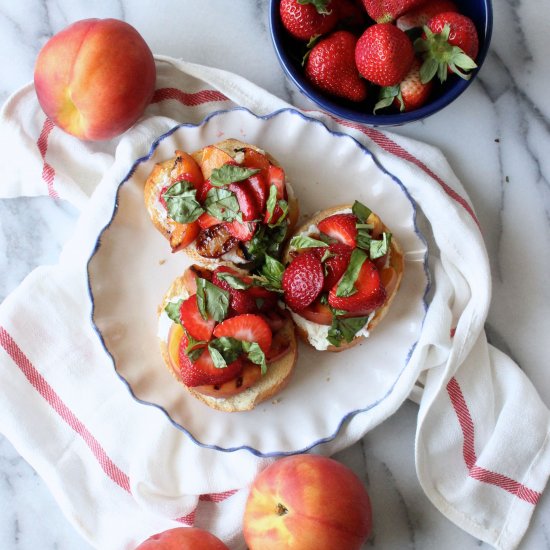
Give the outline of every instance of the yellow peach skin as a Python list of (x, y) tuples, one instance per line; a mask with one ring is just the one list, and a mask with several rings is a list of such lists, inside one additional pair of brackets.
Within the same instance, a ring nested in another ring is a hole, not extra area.
[(130, 25), (117, 19), (88, 19), (76, 22), (53, 36), (41, 50), (35, 63), (34, 82), (39, 102), (44, 112), (57, 126), (80, 139), (89, 140), (108, 140), (121, 134), (136, 122), (150, 102), (154, 92), (156, 76), (156, 69), (152, 53), (140, 34)]
[(370, 499), (359, 478), (347, 467), (332, 459), (315, 455), (297, 455), (281, 459), (262, 471), (253, 482), (247, 502), (243, 520), (243, 533), (250, 550), (335, 550), (359, 550), (370, 534), (372, 523)]

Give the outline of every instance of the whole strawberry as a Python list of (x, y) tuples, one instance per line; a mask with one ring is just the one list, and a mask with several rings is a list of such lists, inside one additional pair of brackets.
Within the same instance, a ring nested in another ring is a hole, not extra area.
[(336, 31), (316, 44), (308, 55), (305, 68), (305, 73), (308, 80), (318, 88), (330, 94), (356, 102), (363, 101), (367, 96), (367, 83), (361, 78), (355, 63), (355, 49), (357, 38), (351, 33), (347, 31)]
[(355, 62), (360, 74), (372, 83), (382, 86), (393, 86), (399, 84), (411, 68), (414, 58), (414, 48), (408, 36), (394, 25), (390, 23), (382, 23), (369, 26), (357, 42), (355, 50)]
[(422, 4), (427, 0), (362, 0), (364, 6), (369, 16), (378, 23), (388, 23), (393, 21), (406, 12)]
[(453, 72), (465, 79), (469, 79), (470, 75), (466, 72), (478, 67), (475, 62), (479, 49), (479, 41), (477, 31), (472, 20), (466, 16), (455, 12), (443, 12), (430, 19), (425, 27), (423, 36), (415, 41), (415, 50), (423, 55), (424, 62), (421, 68), (421, 77), (423, 82), (428, 82), (437, 74), (441, 83), (446, 80), (448, 72)]
[(420, 75), (421, 61), (415, 58), (411, 69), (402, 82), (396, 86), (388, 87), (384, 87), (380, 89), (379, 100), (375, 106), (374, 111), (391, 106), (392, 105), (401, 111), (411, 111), (420, 107), (426, 103), (430, 95), (433, 85), (433, 81), (422, 83)]
[(415, 28), (422, 28), (431, 18), (440, 13), (445, 12), (458, 11), (457, 6), (453, 0), (430, 0), (432, 1), (425, 2), (400, 16), (396, 21), (397, 27), (405, 31)]
[(338, 19), (337, 9), (333, 9), (332, 0), (281, 0), (280, 7), (280, 14), (281, 20), (284, 26), (291, 35), (300, 40), (309, 41), (313, 36), (326, 34), (332, 30), (336, 24)]

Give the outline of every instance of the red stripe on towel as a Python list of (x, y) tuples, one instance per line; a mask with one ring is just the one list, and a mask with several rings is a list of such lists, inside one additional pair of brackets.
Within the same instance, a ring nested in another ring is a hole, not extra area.
[(380, 131), (373, 128), (367, 127), (331, 116), (337, 122), (342, 125), (353, 129), (359, 131), (368, 137), (384, 150), (415, 165), (422, 170), (439, 184), (448, 196), (463, 207), (469, 214), (481, 230), (480, 224), (470, 204), (441, 178), (436, 174), (423, 162), (417, 158)]
[(475, 437), (474, 424), (466, 402), (458, 381), (453, 377), (449, 382), (447, 386), (447, 391), (456, 414), (463, 434), (463, 454), (469, 476), (481, 482), (496, 486), (531, 504), (536, 505), (541, 497), (541, 493), (534, 490), (530, 489), (517, 481), (504, 475), (488, 470), (476, 464), (477, 458), (475, 451)]
[[(4, 327), (0, 327), (0, 344), (19, 368), (31, 384), (58, 414), (84, 441), (89, 448), (108, 477), (127, 492), (131, 494), (129, 477), (111, 460), (97, 440), (86, 427), (68, 407), (31, 362)], [(218, 503), (222, 502), (237, 492), (237, 489), (220, 493), (202, 494), (198, 500)], [(176, 520), (187, 525), (193, 525), (196, 511), (192, 512)]]
[(48, 138), (54, 126), (52, 119), (46, 118), (44, 124), (37, 142), (38, 149), (43, 160), (42, 180), (46, 183), (48, 191), (48, 195), (53, 198), (59, 198), (59, 196), (53, 185), (55, 177), (55, 172), (53, 168), (46, 160), (46, 155), (48, 147)]
[(223, 94), (216, 90), (204, 90), (194, 93), (187, 93), (175, 88), (161, 88), (156, 90), (152, 99), (151, 103), (158, 103), (165, 100), (174, 100), (178, 101), (186, 106), (195, 106), (209, 102), (226, 101), (229, 99)]
[(130, 485), (128, 476), (111, 460), (97, 440), (62, 400), (35, 367), (5, 329), (0, 326), (0, 343), (31, 384), (69, 426), (82, 438), (93, 454), (108, 477), (126, 491), (130, 493)]

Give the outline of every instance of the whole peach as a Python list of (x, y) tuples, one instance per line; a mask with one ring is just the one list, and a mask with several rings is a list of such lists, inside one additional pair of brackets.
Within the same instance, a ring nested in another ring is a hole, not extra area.
[(57, 126), (76, 137), (86, 140), (108, 140), (124, 132), (136, 122), (150, 102), (154, 92), (156, 76), (156, 68), (151, 50), (136, 29), (124, 21), (113, 19), (86, 19), (74, 23), (52, 37), (41, 50), (35, 63), (34, 82), (38, 100), (44, 112)]
[(254, 479), (246, 505), (243, 521), (243, 533), (250, 550), (312, 550), (359, 550), (371, 532), (372, 518), (370, 499), (361, 481), (350, 469), (333, 459), (315, 455), (304, 455), (287, 456), (270, 465)]
[(149, 538), (140, 544), (135, 550), (194, 550), (198, 549), (205, 550), (229, 550), (227, 546), (219, 539), (207, 531), (198, 528), (188, 527), (178, 527), (154, 535)]

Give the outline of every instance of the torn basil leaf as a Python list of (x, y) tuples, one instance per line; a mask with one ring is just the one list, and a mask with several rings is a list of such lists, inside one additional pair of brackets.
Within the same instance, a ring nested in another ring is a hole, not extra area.
[(210, 177), (211, 184), (216, 187), (222, 187), (237, 182), (242, 181), (255, 174), (261, 171), (259, 170), (231, 164), (226, 164), (213, 170)]
[(352, 253), (349, 264), (336, 289), (336, 296), (341, 297), (348, 297), (356, 293), (355, 282), (356, 282), (363, 264), (367, 258), (367, 254), (360, 248), (355, 248)]
[(218, 368), (224, 368), (235, 361), (241, 354), (243, 350), (241, 341), (231, 337), (221, 337), (211, 340), (208, 345), (208, 348), (215, 367)]
[(258, 343), (254, 342), (242, 341), (242, 346), (243, 350), (247, 355), (248, 359), (253, 363), (259, 365), (261, 368), (261, 374), (265, 375), (267, 371), (267, 365), (265, 355)]
[(216, 275), (218, 279), (226, 282), (231, 288), (240, 290), (244, 290), (249, 289), (252, 285), (243, 281), (243, 280), (236, 276), (228, 272), (218, 271)]
[(199, 203), (196, 198), (196, 190), (192, 184), (186, 180), (180, 180), (172, 185), (164, 192), (163, 197), (166, 203), (167, 214), (170, 218), (179, 223), (190, 223), (196, 221), (204, 211), (203, 207)]
[(392, 234), (388, 232), (382, 232), (382, 239), (378, 240), (371, 240), (369, 250), (369, 254), (371, 259), (375, 259), (384, 256), (388, 251), (390, 247)]
[(168, 302), (164, 309), (169, 318), (175, 323), (181, 324), (180, 312), (181, 304), (183, 303), (183, 299), (181, 299), (176, 302)]
[(357, 333), (365, 326), (369, 318), (368, 316), (347, 318), (338, 317), (334, 316), (332, 323), (327, 336), (327, 340), (334, 346), (339, 347), (342, 343), (344, 341), (348, 343), (352, 341)]
[(276, 290), (281, 290), (282, 286), (282, 277), (285, 270), (284, 265), (280, 262), (267, 254), (266, 253), (264, 264), (261, 269), (261, 275), (266, 279), (267, 285), (261, 285)]
[(242, 223), (242, 215), (236, 195), (232, 192), (226, 189), (220, 188), (213, 188), (208, 191), (204, 204), (207, 212), (219, 220), (228, 222), (233, 221), (236, 219)]
[(196, 279), (197, 293), (197, 303), (200, 314), (207, 321), (209, 317), (219, 322), (223, 321), (227, 315), (230, 302), (229, 292), (224, 290), (205, 279), (199, 277)]
[(299, 250), (306, 248), (326, 247), (330, 246), (327, 243), (317, 239), (312, 238), (308, 236), (297, 235), (291, 239), (290, 243), (290, 247), (294, 249)]
[(245, 254), (252, 263), (251, 269), (257, 268), (262, 265), (266, 254), (275, 257), (279, 256), (282, 244), (286, 236), (288, 229), (288, 222), (272, 227), (260, 224), (252, 239), (244, 244)]
[(352, 212), (358, 219), (361, 223), (365, 223), (372, 212), (370, 209), (358, 201), (355, 201), (352, 207)]

